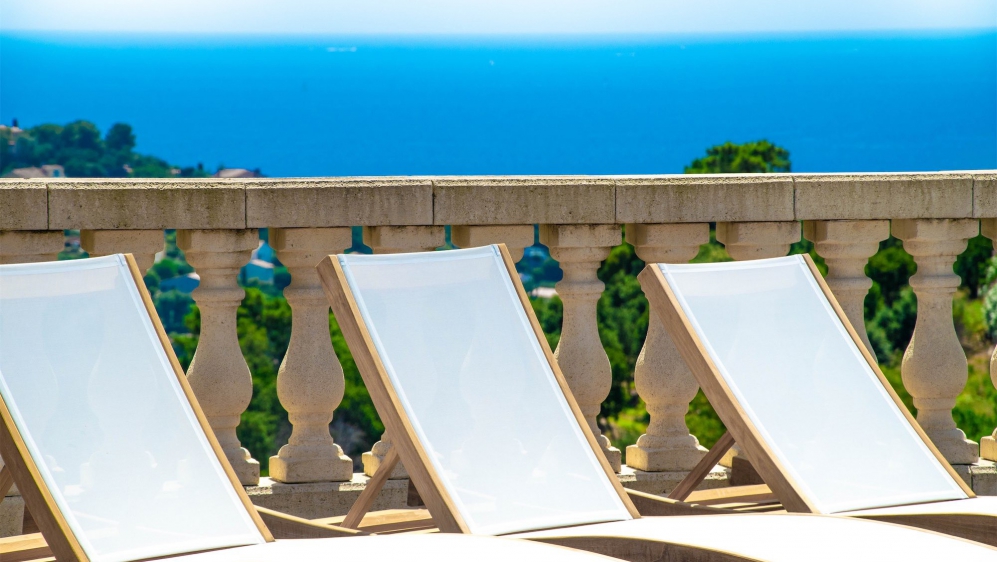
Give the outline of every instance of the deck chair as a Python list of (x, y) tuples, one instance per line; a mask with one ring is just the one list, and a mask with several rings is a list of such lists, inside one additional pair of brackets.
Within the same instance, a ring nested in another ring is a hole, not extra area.
[[(938, 560), (966, 548), (992, 560), (997, 550), (976, 543), (880, 522), (795, 514), (681, 516), (690, 511), (678, 502), (622, 489), (571, 394), (539, 327), (507, 249), (497, 246), (416, 254), (330, 256), (318, 265), (319, 274), (341, 329), (394, 446), (374, 476), (392, 471), (394, 459), (400, 459), (440, 531), (538, 540), (632, 560), (859, 560), (882, 559)], [(351, 510), (347, 523), (356, 523), (359, 514)], [(640, 517), (644, 514), (669, 514), (673, 517)], [(368, 505), (361, 494), (361, 512)]]
[[(351, 537), (358, 531), (327, 526), (253, 507), (222, 452), (179, 367), (132, 257), (119, 255), (79, 261), (0, 266), (0, 454), (7, 463), (0, 473), (0, 499), (15, 481), (42, 535), (0, 539), (0, 561), (10, 562), (54, 556), (61, 561), (118, 562), (170, 557), (201, 561), (352, 560), (370, 557), (508, 560), (550, 557), (567, 562), (579, 559), (577, 550), (524, 548), (516, 541), (456, 541), (442, 537)], [(326, 537), (309, 540), (274, 540), (274, 535), (283, 538)]]
[[(897, 396), (849, 322), (810, 257), (797, 255), (782, 258), (726, 263), (675, 265), (651, 264), (638, 276), (645, 293), (731, 436), (709, 453), (714, 460), (736, 441), (770, 490), (789, 511), (840, 515), (901, 523), (997, 545), (997, 497), (974, 497), (973, 492), (945, 460)], [(748, 494), (759, 494), (758, 485), (745, 489)], [(726, 501), (737, 502), (732, 488)], [(688, 491), (695, 481), (682, 483)]]

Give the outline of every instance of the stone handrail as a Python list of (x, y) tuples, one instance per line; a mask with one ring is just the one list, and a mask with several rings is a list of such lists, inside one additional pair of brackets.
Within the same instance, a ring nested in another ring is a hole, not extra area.
[[(595, 275), (600, 263), (622, 239), (621, 224), (642, 260), (666, 262), (687, 262), (709, 238), (708, 222), (717, 222), (717, 237), (736, 261), (784, 255), (801, 236), (812, 241), (828, 265), (828, 282), (864, 340), (863, 300), (871, 285), (863, 266), (892, 231), (914, 258), (919, 270), (910, 282), (920, 302), (916, 328), (902, 365), (903, 381), (918, 409), (918, 419), (950, 463), (967, 464), (977, 461), (980, 449), (957, 429), (950, 412), (967, 379), (967, 360), (956, 336), (951, 313), (952, 295), (960, 283), (951, 266), (973, 236), (997, 237), (997, 171), (927, 173), (508, 177), (399, 177), (214, 180), (58, 179), (0, 180), (0, 264), (52, 260), (63, 247), (63, 229), (81, 229), (81, 246), (93, 255), (131, 251), (144, 269), (163, 246), (162, 229), (178, 228), (178, 243), (202, 279), (193, 295), (202, 313), (201, 339), (187, 374), (214, 430), (245, 485), (259, 481), (259, 465), (239, 443), (234, 430), (251, 397), (252, 383), (235, 334), (235, 311), (244, 294), (235, 280), (257, 243), (257, 228), (271, 228), (271, 243), (293, 278), (285, 293), (293, 314), (290, 345), (278, 375), (278, 394), (294, 428), (288, 444), (270, 462), (272, 478), (285, 482), (324, 482), (350, 480), (350, 462), (326, 430), (343, 395), (344, 377), (330, 346), (325, 317), (328, 312), (312, 267), (326, 254), (340, 252), (350, 245), (350, 226), (363, 226), (365, 243), (380, 253), (428, 250), (444, 244), (444, 226), (450, 224), (453, 243), (461, 248), (504, 241), (517, 258), (533, 241), (533, 224), (541, 224), (541, 238), (565, 272), (557, 290), (565, 304), (562, 334), (556, 355), (583, 412), (592, 426), (611, 385), (610, 365), (598, 336), (594, 306), (604, 287)], [(635, 384), (652, 418), (646, 434), (627, 449), (630, 466), (645, 471), (688, 471), (705, 452), (685, 426), (684, 415), (698, 388), (660, 323), (653, 317), (635, 371)], [(364, 458), (366, 472), (372, 473), (391, 445), (386, 434)], [(599, 440), (614, 466), (619, 470), (620, 454), (604, 436)], [(983, 456), (997, 459), (994, 438), (984, 438)], [(990, 374), (997, 381), (997, 355)]]

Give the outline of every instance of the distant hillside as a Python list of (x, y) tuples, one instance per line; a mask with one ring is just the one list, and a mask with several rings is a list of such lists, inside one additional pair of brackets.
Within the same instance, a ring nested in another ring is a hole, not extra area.
[[(65, 125), (45, 124), (25, 129), (19, 128), (16, 119), (12, 126), (0, 125), (0, 175), (15, 175), (23, 177), (42, 176), (92, 177), (207, 177), (211, 175), (202, 165), (183, 167), (174, 166), (156, 156), (135, 153), (136, 137), (130, 125), (122, 123), (114, 124), (103, 137), (95, 124), (81, 119)], [(64, 172), (58, 170), (55, 166), (61, 166)]]

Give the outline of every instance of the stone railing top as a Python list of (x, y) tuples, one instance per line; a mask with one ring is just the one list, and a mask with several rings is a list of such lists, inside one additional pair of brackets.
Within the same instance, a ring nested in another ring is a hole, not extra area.
[(591, 224), (893, 219), (910, 218), (997, 218), (997, 170), (957, 172), (840, 174), (741, 174), (723, 175), (455, 177), (381, 177), (256, 179), (0, 179), (0, 230), (117, 229), (218, 229), (417, 225)]

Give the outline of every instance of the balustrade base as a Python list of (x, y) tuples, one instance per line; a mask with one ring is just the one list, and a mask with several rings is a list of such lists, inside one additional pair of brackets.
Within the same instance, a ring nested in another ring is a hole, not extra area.
[(982, 460), (997, 461), (997, 439), (991, 436), (987, 436), (982, 438), (979, 444), (980, 448), (980, 456)]
[(239, 481), (245, 486), (257, 485), (260, 481), (260, 466), (258, 461), (250, 457), (248, 450), (244, 448), (240, 448), (236, 454), (236, 459), (229, 455), (228, 459)]
[[(623, 487), (643, 492), (660, 495), (664, 495), (668, 493), (686, 477), (689, 471), (649, 472), (636, 469), (627, 465), (622, 465), (621, 472), (617, 475)], [(699, 490), (711, 489), (729, 486), (730, 469), (717, 465), (697, 488)]]
[[(361, 473), (354, 473), (352, 480), (345, 482), (326, 482), (291, 484), (277, 482), (267, 477), (261, 478), (258, 485), (245, 488), (253, 504), (303, 518), (314, 519), (346, 515), (364, 489), (369, 478)], [(408, 479), (387, 481), (372, 507), (372, 511), (403, 508), (407, 506), (408, 492)]]
[(997, 463), (982, 459), (974, 464), (956, 464), (952, 465), (954, 469), (972, 489), (977, 495), (986, 496), (997, 496)]
[[(364, 489), (370, 478), (362, 473), (354, 473), (351, 481), (290, 484), (277, 482), (267, 477), (261, 478), (259, 485), (245, 487), (250, 499), (256, 505), (309, 519), (332, 517), (345, 515)], [(687, 475), (687, 471), (663, 472), (646, 472), (623, 465), (618, 478), (624, 487), (644, 492), (662, 495), (667, 494)], [(386, 483), (370, 511), (406, 508), (408, 503), (409, 479), (390, 479)], [(701, 485), (697, 489), (703, 490), (728, 486), (730, 470), (719, 466), (714, 468)]]
[[(362, 454), (361, 458), (364, 469), (364, 474), (368, 476), (373, 476), (380, 466), (384, 457), (376, 455), (372, 451), (367, 451)], [(388, 478), (392, 480), (408, 479), (408, 474), (403, 464), (399, 461)]]
[[(256, 505), (309, 519), (341, 516), (345, 515), (364, 489), (370, 477), (360, 473), (354, 473), (351, 481), (289, 484), (277, 482), (267, 477), (260, 478), (259, 485), (245, 487), (251, 501)], [(667, 495), (688, 473), (684, 471), (664, 472), (647, 472), (623, 465), (618, 477), (624, 487), (648, 493)], [(971, 465), (954, 465), (954, 469), (972, 488), (977, 495), (997, 495), (997, 462), (982, 460)], [(0, 502), (0, 537), (21, 534), (25, 509), (22, 498), (16, 492)], [(388, 480), (373, 505), (372, 511), (405, 508), (408, 504), (409, 481), (405, 479)], [(701, 490), (725, 487), (730, 484), (730, 469), (717, 465), (697, 489)]]
[(6, 496), (0, 504), (0, 538), (13, 536), (22, 534), (24, 513), (25, 512), (23, 498), (19, 495), (14, 494)]
[(612, 469), (618, 474), (620, 474), (622, 467), (622, 452), (617, 448), (610, 446), (610, 447), (602, 449)]
[(337, 456), (330, 454), (324, 458), (300, 459), (285, 459), (279, 456), (270, 456), (269, 471), (273, 480), (283, 483), (303, 483), (349, 481), (353, 478), (353, 462), (348, 456), (341, 454)]
[(645, 449), (636, 444), (626, 447), (626, 455), (629, 466), (636, 470), (652, 472), (676, 472), (689, 471), (697, 465), (707, 452), (706, 448), (666, 449), (662, 448), (650, 449)]

